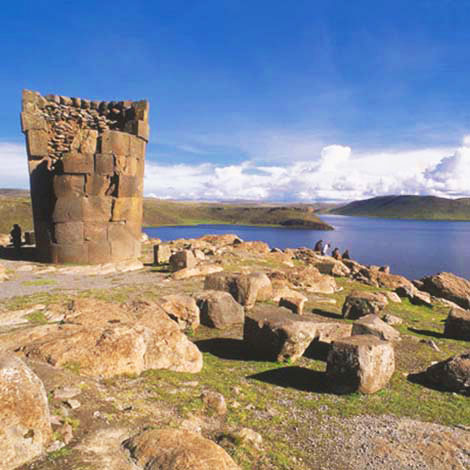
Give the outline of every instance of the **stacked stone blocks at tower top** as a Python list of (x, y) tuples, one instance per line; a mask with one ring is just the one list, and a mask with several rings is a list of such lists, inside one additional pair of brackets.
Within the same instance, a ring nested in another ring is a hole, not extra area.
[(41, 260), (58, 263), (95, 264), (133, 259), (139, 257), (142, 220), (142, 208), (143, 182), (146, 146), (149, 134), (148, 118), (149, 108), (148, 101), (126, 101), (112, 102), (96, 101), (52, 95), (42, 96), (36, 92), (23, 90), (21, 125), (26, 137), (34, 221), (38, 254)]

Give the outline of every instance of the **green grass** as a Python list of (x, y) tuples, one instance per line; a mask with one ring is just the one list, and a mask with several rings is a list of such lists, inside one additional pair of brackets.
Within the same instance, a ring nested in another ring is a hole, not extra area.
[(39, 279), (37, 280), (25, 281), (21, 284), (24, 286), (44, 286), (53, 285), (57, 283), (57, 281), (52, 279)]
[(60, 449), (52, 452), (49, 452), (47, 456), (49, 460), (53, 461), (66, 457), (71, 454), (71, 449), (67, 448), (68, 447), (64, 447)]
[(48, 321), (43, 311), (37, 311), (27, 315), (26, 317), (29, 322), (33, 324), (44, 324), (48, 323)]
[[(306, 206), (301, 204), (281, 206), (257, 204), (234, 204), (191, 202), (178, 202), (146, 198), (144, 202), (144, 212), (143, 225), (149, 227), (175, 225), (224, 224), (299, 227), (318, 229), (331, 230), (331, 226), (319, 219), (312, 210), (318, 206), (314, 204)], [(30, 199), (14, 192), (6, 195), (0, 195), (0, 233), (9, 233), (12, 227), (16, 223), (22, 227), (23, 231), (32, 230), (32, 212)]]
[(178, 202), (149, 199), (144, 199), (144, 226), (176, 225), (221, 224), (257, 225), (274, 226), (291, 226), (322, 229), (332, 229), (329, 225), (323, 222), (312, 212), (302, 205), (296, 206), (280, 206), (229, 204), (220, 204), (193, 202)]

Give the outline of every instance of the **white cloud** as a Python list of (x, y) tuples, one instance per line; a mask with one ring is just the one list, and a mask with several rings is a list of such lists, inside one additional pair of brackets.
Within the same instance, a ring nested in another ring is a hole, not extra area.
[(450, 156), (444, 158), (439, 162), (425, 171), (422, 177), (418, 180), (422, 188), (435, 195), (445, 195), (458, 197), (470, 195), (470, 136), (465, 136), (461, 146)]
[(0, 188), (29, 188), (29, 182), (28, 167), (25, 146), (21, 144), (6, 142), (0, 142)]
[[(320, 150), (311, 149), (311, 158), (290, 161), (287, 165), (273, 164), (266, 166), (250, 161), (235, 165), (216, 165), (211, 163), (162, 165), (149, 160), (146, 165), (145, 194), (162, 198), (210, 200), (266, 200), (275, 201), (352, 200), (387, 194), (429, 194), (451, 197), (470, 196), (470, 135), (463, 139), (462, 146), (454, 150), (446, 148), (432, 148), (407, 151), (356, 153), (349, 146), (329, 145)], [(26, 152), (23, 144), (0, 142), (0, 187), (29, 188)]]
[(448, 197), (470, 195), (470, 185), (464, 183), (470, 179), (470, 146), (459, 148), (452, 157), (444, 157), (453, 151), (447, 148), (434, 148), (403, 151), (376, 152), (355, 154), (350, 147), (338, 145), (325, 146), (316, 156), (313, 151), (310, 160), (295, 161), (288, 165), (259, 166), (249, 160), (238, 165), (218, 166), (213, 164), (164, 166), (148, 162), (145, 184), (146, 192), (157, 196), (178, 199), (224, 200), (246, 199), (279, 201), (352, 200), (387, 194), (437, 194)]

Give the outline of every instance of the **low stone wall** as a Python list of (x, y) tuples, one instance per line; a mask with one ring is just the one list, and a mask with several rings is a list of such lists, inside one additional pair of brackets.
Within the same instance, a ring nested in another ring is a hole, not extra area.
[(96, 264), (137, 258), (140, 254), (143, 182), (146, 146), (149, 134), (148, 118), (149, 108), (148, 101), (128, 101), (112, 102), (96, 101), (52, 95), (42, 96), (37, 92), (23, 90), (21, 125), (26, 137), (34, 221), (38, 257), (44, 261), (59, 263)]

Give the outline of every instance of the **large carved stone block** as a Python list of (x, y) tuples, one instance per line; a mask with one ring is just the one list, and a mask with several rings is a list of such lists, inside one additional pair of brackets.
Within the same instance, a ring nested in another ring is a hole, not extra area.
[(126, 131), (142, 139), (146, 142), (148, 142), (149, 136), (149, 127), (147, 122), (142, 120), (135, 120), (133, 121), (129, 121), (127, 124)]
[(122, 173), (119, 177), (118, 183), (117, 194), (119, 198), (126, 198), (139, 196), (141, 192), (139, 182), (137, 176), (129, 176)]
[(84, 237), (85, 241), (103, 242), (108, 240), (108, 222), (94, 222), (88, 221), (84, 226)]
[(70, 243), (82, 243), (84, 239), (84, 226), (83, 222), (71, 222), (59, 223), (55, 224), (55, 236), (57, 244)]
[(88, 221), (107, 221), (111, 220), (111, 216), (112, 204), (113, 201), (111, 197), (89, 196), (83, 199), (83, 220)]
[(101, 153), (95, 155), (95, 163), (96, 173), (100, 175), (104, 175), (109, 176), (113, 175), (114, 171), (114, 156), (111, 154), (105, 154)]
[(142, 139), (138, 138), (137, 136), (131, 135), (130, 136), (130, 155), (138, 159), (143, 159), (145, 158), (146, 146), (146, 142)]
[(38, 130), (32, 129), (26, 132), (27, 147), (27, 151), (30, 158), (42, 158), (48, 155), (48, 140), (49, 140), (47, 132), (43, 130)]
[(89, 154), (76, 152), (70, 152), (64, 156), (62, 160), (63, 168), (64, 173), (90, 174), (94, 172), (94, 159), (93, 154)]
[(115, 155), (116, 172), (119, 174), (123, 174), (129, 176), (136, 176), (137, 172), (137, 159), (133, 157), (129, 156), (121, 155)]
[(56, 202), (54, 209), (53, 208), (52, 218), (54, 222), (66, 222), (79, 221), (83, 220), (83, 205), (84, 197), (78, 196), (71, 194), (63, 197), (59, 197)]
[(106, 196), (111, 186), (111, 180), (109, 176), (105, 176), (97, 174), (86, 175), (86, 194), (93, 196)]
[(87, 242), (88, 248), (88, 255), (90, 264), (103, 264), (108, 262), (111, 258), (111, 244), (106, 241), (96, 241), (95, 240)]
[(147, 101), (98, 102), (77, 98), (71, 98), (55, 95), (42, 96), (36, 92), (24, 90), (22, 103), (21, 126), (26, 136), (34, 221), (38, 253), (42, 260), (60, 263), (103, 263), (137, 258), (140, 254), (140, 246), (142, 219), (142, 198), (145, 154), (148, 137), (148, 120), (149, 106)]
[(101, 140), (101, 153), (110, 153), (124, 155), (128, 155), (130, 150), (130, 139), (128, 134), (124, 132), (114, 131), (107, 131), (102, 134)]
[(83, 196), (85, 193), (85, 179), (84, 175), (55, 175), (53, 181), (53, 187), (56, 198), (65, 197), (72, 195), (75, 196)]
[(141, 198), (137, 197), (120, 197), (122, 198), (117, 198), (114, 202), (112, 218), (113, 221), (124, 221), (128, 220), (133, 219), (134, 216), (138, 216), (142, 208), (142, 202)]
[(22, 132), (26, 132), (30, 130), (36, 130), (47, 131), (47, 124), (44, 118), (35, 114), (27, 112), (21, 112), (21, 122)]
[(89, 264), (88, 250), (88, 246), (84, 243), (68, 243), (66, 244), (58, 244), (52, 245), (52, 260), (54, 263), (63, 264), (69, 263), (76, 264)]

